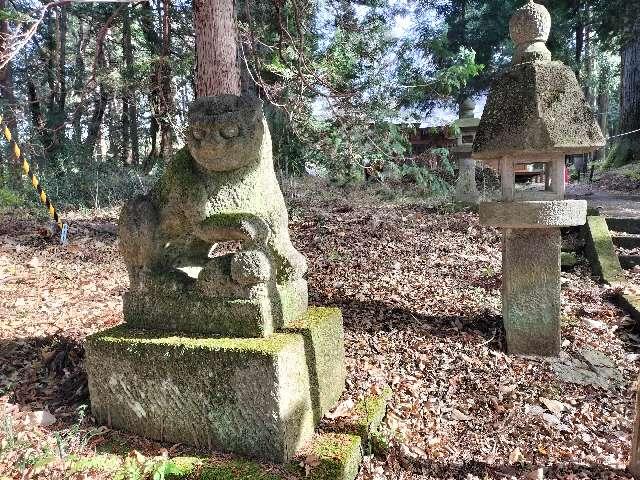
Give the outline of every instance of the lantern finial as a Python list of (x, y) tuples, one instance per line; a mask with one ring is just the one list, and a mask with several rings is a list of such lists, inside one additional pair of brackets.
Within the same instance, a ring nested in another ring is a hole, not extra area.
[(513, 59), (513, 63), (516, 64), (534, 61), (551, 61), (551, 54), (545, 43), (549, 37), (551, 26), (551, 17), (549, 11), (542, 5), (531, 0), (514, 13), (509, 24), (511, 38), (516, 45), (516, 52)]

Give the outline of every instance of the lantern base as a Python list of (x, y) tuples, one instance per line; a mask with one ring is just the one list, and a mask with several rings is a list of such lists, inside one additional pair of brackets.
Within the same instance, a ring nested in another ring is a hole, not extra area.
[(556, 228), (585, 225), (588, 203), (584, 200), (557, 200), (555, 201), (526, 201), (481, 203), (479, 209), (481, 224), (497, 227), (516, 229)]

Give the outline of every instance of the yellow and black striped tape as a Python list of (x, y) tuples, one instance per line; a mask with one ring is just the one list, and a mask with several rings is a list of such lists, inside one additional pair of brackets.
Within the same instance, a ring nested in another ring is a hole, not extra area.
[(40, 200), (47, 209), (50, 215), (54, 220), (61, 231), (63, 230), (63, 223), (50, 200), (43, 189), (38, 180), (31, 170), (29, 164), (23, 154), (19, 146), (12, 138), (12, 134), (7, 125), (3, 122), (3, 118), (0, 114), (0, 125), (2, 128), (5, 139), (13, 146), (13, 150), (16, 160), (22, 160), (22, 169), (24, 174), (28, 176), (33, 186), (37, 192)]

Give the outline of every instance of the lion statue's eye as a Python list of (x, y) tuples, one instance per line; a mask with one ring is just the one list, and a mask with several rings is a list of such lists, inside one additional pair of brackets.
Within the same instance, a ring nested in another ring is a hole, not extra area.
[(197, 140), (200, 140), (204, 139), (205, 135), (205, 131), (202, 129), (198, 127), (193, 127), (192, 129), (192, 133), (193, 137)]
[(222, 127), (220, 131), (221, 136), (226, 139), (229, 139), (237, 137), (239, 133), (239, 128), (235, 125), (227, 125), (223, 127)]

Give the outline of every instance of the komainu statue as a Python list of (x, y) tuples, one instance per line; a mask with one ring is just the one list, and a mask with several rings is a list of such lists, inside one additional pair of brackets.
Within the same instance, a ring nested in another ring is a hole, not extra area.
[(125, 321), (133, 326), (240, 337), (265, 337), (295, 319), (307, 309), (306, 260), (291, 244), (288, 229), (288, 214), (273, 168), (271, 138), (259, 99), (248, 96), (224, 95), (197, 99), (190, 107), (187, 146), (174, 157), (157, 183), (148, 194), (134, 199), (124, 207), (120, 220), (120, 246), (130, 276), (130, 290), (124, 298)]

